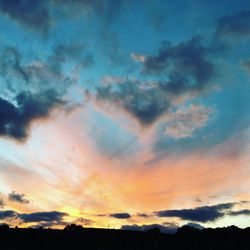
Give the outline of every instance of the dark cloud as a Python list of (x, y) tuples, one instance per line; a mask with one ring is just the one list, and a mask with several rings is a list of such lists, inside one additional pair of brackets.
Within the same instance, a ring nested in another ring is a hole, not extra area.
[(210, 59), (209, 60), (209, 55), (212, 51), (212, 49), (203, 45), (200, 37), (194, 37), (186, 42), (181, 43), (177, 45), (172, 45), (168, 42), (164, 42), (158, 53), (154, 56), (148, 56), (145, 60), (143, 66), (143, 72), (149, 74), (161, 74), (165, 79), (160, 82), (160, 87), (165, 91), (175, 94), (180, 94), (184, 92), (191, 91), (199, 91), (203, 89), (209, 82), (214, 75), (214, 66)]
[(212, 206), (208, 206), (198, 207), (191, 209), (171, 210), (166, 210), (155, 212), (155, 214), (159, 217), (177, 217), (184, 220), (187, 220), (199, 222), (204, 222), (214, 221), (226, 215), (225, 211), (231, 208), (236, 204), (234, 203), (222, 203), (224, 204), (220, 204)]
[[(22, 64), (22, 56), (16, 48), (12, 47), (4, 47), (0, 50), (2, 58), (0, 65), (1, 82), (0, 91), (0, 135), (12, 138), (18, 140), (23, 140), (27, 138), (30, 125), (34, 120), (41, 118), (45, 118), (50, 115), (52, 110), (57, 107), (64, 107), (68, 105), (64, 98), (67, 93), (68, 88), (73, 84), (73, 80), (65, 75), (61, 70), (61, 65), (65, 61), (57, 62), (57, 70), (48, 61), (33, 61), (29, 64)], [(69, 57), (70, 53), (75, 53), (72, 45), (71, 51), (68, 47), (67, 53), (63, 51), (63, 57)], [(54, 53), (54, 57), (59, 56), (58, 54)]]
[(19, 216), (17, 216), (25, 222), (25, 223), (34, 222), (53, 222), (57, 223), (57, 224), (62, 222), (65, 215), (66, 216), (69, 214), (65, 213), (56, 211), (52, 211), (50, 212), (38, 212), (27, 214), (19, 214)]
[[(105, 24), (109, 24), (114, 21), (121, 9), (124, 4), (125, 0), (107, 0), (103, 1), (95, 0), (73, 0), (69, 1), (61, 0), (14, 0), (8, 1), (4, 0), (0, 0), (0, 11), (12, 19), (19, 24), (23, 25), (23, 26), (46, 35), (48, 34), (49, 29), (52, 25), (60, 16), (67, 17), (73, 17), (78, 14), (84, 14), (88, 19), (93, 16), (94, 18), (102, 17), (102, 19)], [(60, 15), (54, 15), (55, 13), (60, 13)]]
[(66, 213), (56, 211), (46, 212), (38, 212), (25, 214), (21, 214), (15, 211), (11, 210), (0, 210), (0, 220), (13, 219), (20, 219), (25, 223), (37, 223), (33, 226), (38, 227), (51, 227), (57, 225), (66, 225), (66, 224), (63, 220), (65, 216), (69, 215)]
[(190, 40), (176, 45), (171, 45), (166, 42), (155, 56), (147, 56), (143, 61), (143, 73), (153, 75), (157, 79), (147, 81), (128, 79), (118, 83), (112, 83), (106, 86), (99, 87), (97, 90), (97, 100), (109, 102), (115, 106), (121, 108), (134, 117), (143, 125), (149, 125), (156, 121), (159, 117), (168, 112), (170, 105), (172, 99), (177, 97), (182, 94), (187, 93), (200, 93), (206, 88), (215, 74), (214, 66), (210, 59), (210, 55), (213, 54), (213, 49), (202, 45), (201, 38), (195, 37)]
[(83, 44), (79, 43), (76, 43), (72, 44), (61, 44), (54, 47), (53, 52), (49, 59), (49, 63), (53, 66), (51, 67), (57, 71), (61, 71), (61, 67), (62, 63), (72, 60), (79, 60), (79, 58), (81, 54), (85, 47)]
[(25, 82), (29, 82), (30, 78), (30, 76), (29, 74), (21, 64), (22, 55), (20, 53), (15, 47), (7, 47), (3, 49), (2, 48), (1, 55), (2, 59), (0, 63), (0, 70), (1, 76), (6, 78), (9, 77), (13, 77), (13, 75), (21, 80), (22, 80)]
[(231, 211), (227, 214), (233, 216), (244, 215), (248, 215), (249, 217), (250, 213), (250, 209), (246, 209), (242, 210), (236, 211)]
[(84, 44), (80, 43), (72, 43), (68, 44), (63, 44), (58, 45), (53, 49), (53, 53), (49, 58), (49, 64), (52, 69), (56, 72), (59, 73), (61, 72), (63, 63), (72, 63), (72, 62), (76, 64), (76, 66), (84, 68), (88, 68), (93, 66), (95, 62), (94, 61), (94, 57), (92, 53), (88, 52), (85, 50), (86, 48)]
[(166, 112), (169, 106), (169, 102), (166, 97), (166, 96), (158, 87), (148, 88), (143, 89), (143, 83), (136, 81), (128, 80), (116, 86), (110, 85), (98, 88), (97, 93), (97, 99), (103, 101), (107, 101), (112, 103), (118, 107), (123, 109), (138, 120), (142, 124), (147, 125), (152, 123), (161, 115)]
[(131, 215), (128, 213), (113, 213), (115, 214), (110, 214), (109, 216), (114, 218), (121, 219), (127, 219), (131, 218)]
[(22, 92), (16, 96), (14, 100), (16, 105), (9, 101), (2, 98), (0, 98), (0, 135), (10, 137), (15, 139), (20, 140), (26, 139), (28, 132), (29, 127), (32, 121), (39, 118), (43, 118), (48, 116), (51, 110), (55, 107), (64, 104), (56, 92), (52, 90), (49, 90), (42, 93), (36, 94), (32, 94), (28, 92)]
[(18, 213), (12, 210), (0, 210), (0, 220), (9, 219), (17, 218), (18, 214)]
[[(59, 93), (60, 92), (65, 89), (66, 85), (64, 81), (65, 77), (61, 69), (62, 64), (68, 59), (72, 59), (75, 55), (75, 53), (80, 53), (73, 51), (77, 50), (74, 43), (64, 48), (61, 53), (56, 49), (53, 52), (49, 57), (47, 61), (43, 61), (35, 60), (28, 64), (22, 62), (22, 55), (19, 50), (15, 47), (8, 46), (8, 47), (3, 46), (0, 50), (0, 54), (2, 58), (0, 62), (0, 70), (1, 76), (4, 81), (3, 85), (6, 85), (9, 90), (13, 92), (17, 92), (18, 86), (22, 86), (18, 88), (26, 89), (38, 91), (42, 91), (52, 87), (57, 87)], [(57, 65), (56, 70), (53, 63), (55, 60)], [(66, 50), (67, 52), (63, 51)]]
[(8, 1), (4, 0), (0, 0), (0, 8), (1, 12), (5, 14), (14, 20), (23, 25), (33, 30), (37, 30), (37, 31), (45, 33), (47, 32), (50, 25), (50, 18), (47, 3), (49, 1), (43, 0), (39, 0), (35, 1), (31, 0), (14, 0)]
[(159, 232), (173, 234), (177, 232), (177, 230), (178, 226), (176, 225), (169, 226), (165, 226), (160, 224), (155, 224), (143, 225), (139, 225), (133, 224), (135, 225), (124, 225), (120, 228), (123, 230), (140, 231), (149, 231), (155, 229), (157, 229), (161, 231)]
[(0, 48), (0, 55), (2, 59), (0, 62), (0, 75), (2, 82), (0, 90), (5, 91), (7, 94), (11, 92), (11, 96), (19, 94), (17, 93), (30, 91), (32, 93), (37, 93), (41, 96), (48, 93), (47, 91), (53, 91), (60, 98), (65, 94), (67, 90), (72, 84), (73, 80), (64, 73), (63, 66), (66, 63), (71, 63), (72, 66), (85, 68), (94, 65), (94, 60), (92, 54), (88, 53), (84, 50), (84, 45), (73, 43), (65, 45), (58, 45), (47, 58), (42, 61), (38, 59), (34, 60), (31, 59), (31, 63), (24, 63), (22, 59), (22, 55), (16, 47), (4, 47)]
[(17, 192), (13, 191), (8, 195), (8, 199), (11, 201), (17, 202), (25, 204), (29, 203), (29, 200), (25, 198), (25, 195), (23, 194), (15, 193)]
[(215, 34), (219, 37), (234, 37), (234, 38), (247, 36), (250, 35), (250, 10), (246, 10), (246, 11), (237, 12), (230, 15), (225, 16), (219, 19)]

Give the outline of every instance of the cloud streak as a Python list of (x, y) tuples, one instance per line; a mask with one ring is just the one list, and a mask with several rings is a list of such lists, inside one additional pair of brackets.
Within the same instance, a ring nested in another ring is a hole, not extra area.
[(56, 211), (52, 211), (50, 212), (38, 212), (27, 214), (19, 214), (18, 217), (23, 220), (23, 222), (27, 223), (34, 222), (52, 222), (61, 223), (63, 219), (64, 216), (68, 216), (68, 214), (66, 213)]
[(250, 215), (250, 209), (243, 209), (245, 210), (232, 211), (228, 213), (228, 215), (233, 216), (245, 215), (248, 216)]
[(0, 220), (10, 219), (17, 218), (18, 214), (18, 213), (12, 210), (0, 210)]
[(108, 215), (113, 218), (120, 219), (127, 219), (131, 218), (131, 215), (128, 213), (116, 213)]
[(191, 209), (170, 210), (164, 210), (155, 212), (156, 216), (161, 217), (175, 217), (179, 218), (183, 220), (188, 220), (196, 222), (202, 222), (204, 223), (214, 221), (225, 216), (226, 212), (225, 211), (232, 208), (235, 204), (236, 203), (222, 203), (224, 204), (220, 204), (212, 206), (208, 206), (198, 207)]

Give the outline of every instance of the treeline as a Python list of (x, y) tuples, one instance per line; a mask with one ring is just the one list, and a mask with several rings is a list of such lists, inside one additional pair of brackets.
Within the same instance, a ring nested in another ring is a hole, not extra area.
[(201, 230), (186, 226), (179, 228), (177, 232), (173, 235), (161, 233), (158, 229), (152, 229), (146, 232), (120, 230), (104, 229), (85, 228), (73, 224), (68, 226), (64, 230), (44, 229), (32, 229), (10, 228), (6, 225), (0, 226), (0, 250), (32, 249), (45, 250), (51, 249), (56, 250), (64, 249), (73, 250), (84, 249), (89, 250), (93, 249), (104, 250), (149, 250), (160, 249), (169, 250), (173, 249), (198, 250), (215, 250), (219, 249), (232, 250), (250, 250), (250, 228), (242, 229), (233, 226), (225, 228), (218, 228), (214, 229), (206, 228)]

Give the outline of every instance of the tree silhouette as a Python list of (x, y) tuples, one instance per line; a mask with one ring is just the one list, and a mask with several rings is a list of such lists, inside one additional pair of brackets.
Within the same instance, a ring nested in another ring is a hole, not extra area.
[(71, 225), (67, 225), (64, 229), (66, 231), (73, 231), (73, 232), (77, 231), (81, 231), (83, 229), (82, 225), (70, 224)]

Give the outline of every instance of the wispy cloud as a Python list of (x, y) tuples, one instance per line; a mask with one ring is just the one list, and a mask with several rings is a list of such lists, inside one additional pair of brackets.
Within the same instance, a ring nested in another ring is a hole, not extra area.
[(193, 104), (187, 107), (184, 107), (186, 106), (179, 108), (176, 112), (172, 112), (167, 115), (165, 120), (166, 124), (165, 134), (169, 136), (170, 137), (177, 139), (189, 137), (192, 137), (194, 132), (199, 129), (207, 125), (208, 122), (210, 117), (213, 112), (213, 110), (214, 109), (205, 107), (202, 105), (195, 105)]

